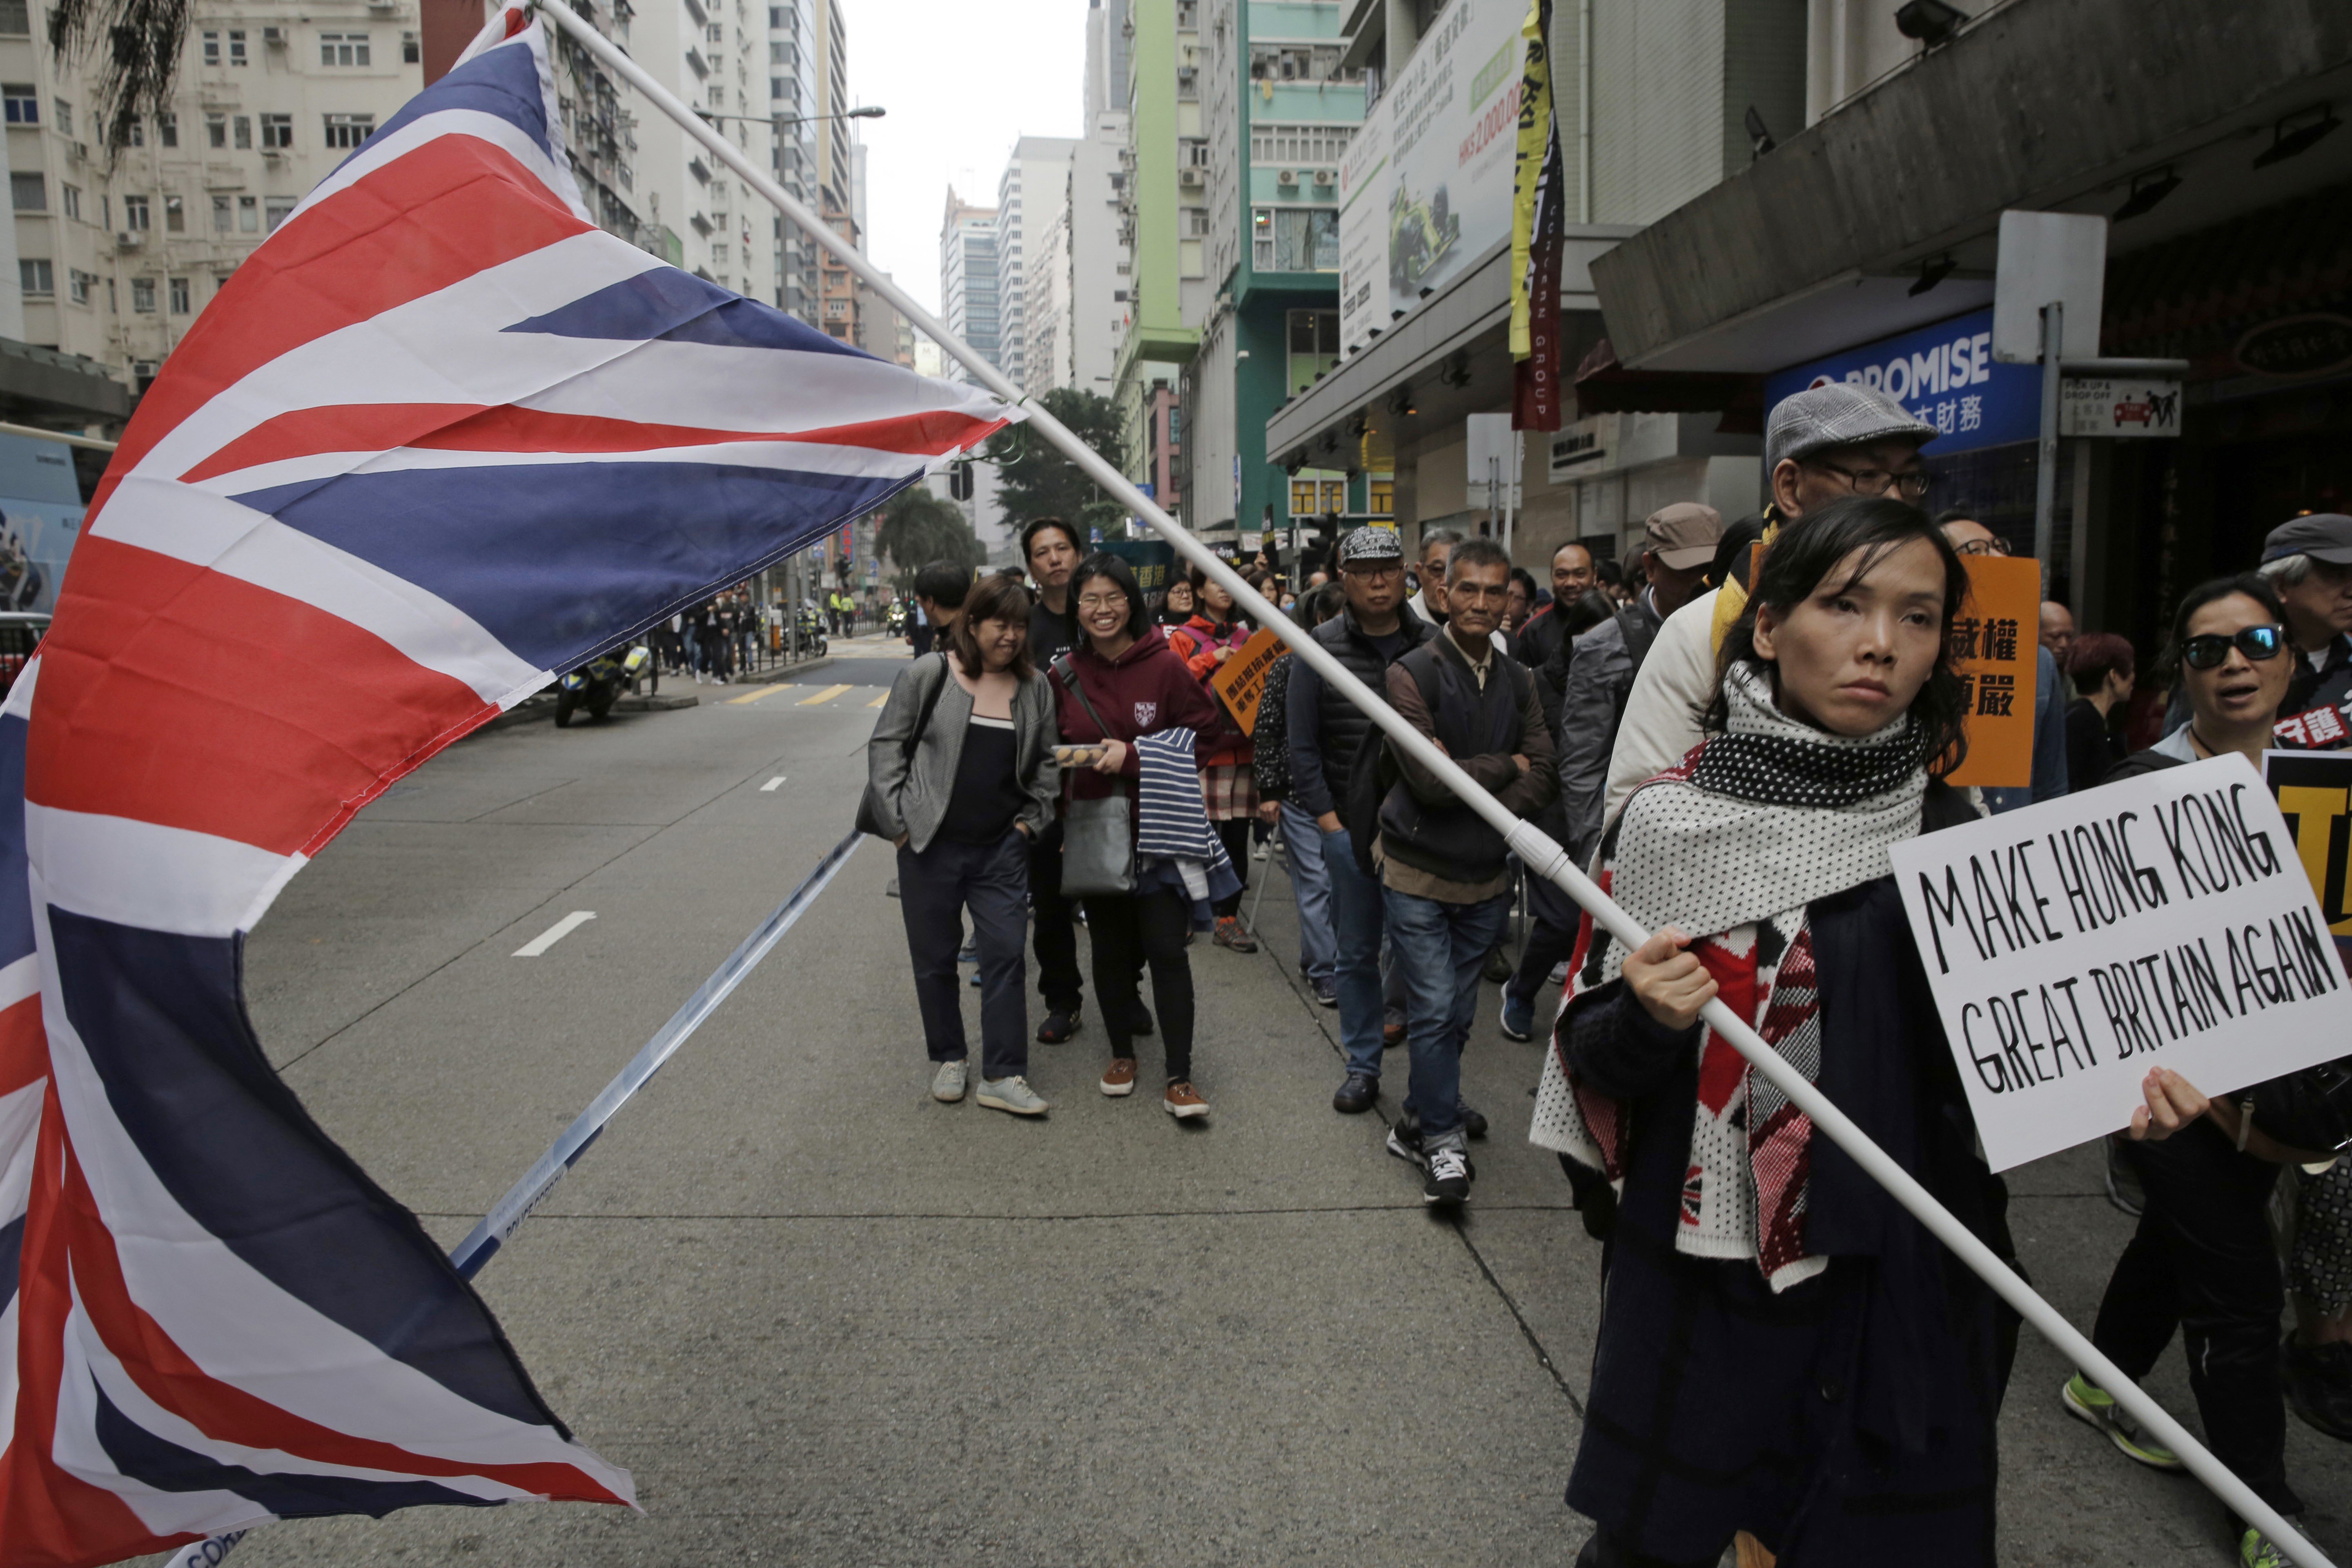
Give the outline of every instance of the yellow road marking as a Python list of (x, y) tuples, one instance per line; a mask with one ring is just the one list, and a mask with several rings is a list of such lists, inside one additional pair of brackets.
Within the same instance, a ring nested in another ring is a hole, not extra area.
[(773, 695), (784, 688), (780, 685), (769, 685), (746, 694), (724, 700), (729, 703), (734, 705), (746, 704), (758, 701)]
[(873, 700), (866, 705), (868, 709), (878, 709), (885, 706), (888, 699), (889, 693), (886, 691), (879, 695)]
[(843, 684), (831, 687), (811, 697), (803, 699), (798, 705), (803, 706), (815, 705), (830, 701), (853, 689), (853, 686)]

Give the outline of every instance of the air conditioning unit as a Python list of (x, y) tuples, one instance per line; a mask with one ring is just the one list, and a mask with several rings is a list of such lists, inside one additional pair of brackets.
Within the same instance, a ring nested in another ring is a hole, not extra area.
[(1338, 170), (1316, 170), (1314, 176), (1314, 183), (1318, 185), (1329, 186), (1336, 185), (1339, 176)]
[(118, 250), (127, 250), (140, 248), (143, 243), (143, 232), (135, 230), (125, 230), (117, 232), (116, 240)]
[(1295, 188), (1299, 184), (1298, 174), (1296, 170), (1284, 169), (1277, 172), (1276, 183), (1279, 187)]
[(1186, 167), (1180, 170), (1179, 176), (1180, 186), (1195, 187), (1204, 184), (1204, 171), (1196, 167)]
[(89, 151), (87, 143), (83, 142), (75, 142), (72, 145), (72, 156), (76, 161), (87, 162), (89, 158)]
[(276, 26), (267, 26), (262, 30), (262, 41), (267, 46), (282, 47), (288, 43), (283, 27)]

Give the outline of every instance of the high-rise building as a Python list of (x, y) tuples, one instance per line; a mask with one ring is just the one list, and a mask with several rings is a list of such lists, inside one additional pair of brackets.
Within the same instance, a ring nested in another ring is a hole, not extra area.
[[(996, 209), (963, 203), (950, 186), (941, 231), (940, 276), (941, 318), (947, 327), (992, 363), (1002, 368)], [(945, 373), (953, 379), (970, 379), (961, 365), (950, 363)]]
[[(817, 47), (816, 0), (782, 0), (767, 6), (769, 111), (773, 118), (772, 170), (779, 185), (814, 210), (823, 210), (818, 189), (818, 79), (824, 54)], [(774, 304), (803, 321), (816, 317), (819, 284), (816, 244), (778, 214), (770, 214), (770, 230), (778, 259)]]
[(1100, 116), (1087, 137), (1073, 143), (1071, 156), (1036, 255), (1025, 262), (1025, 387), (1034, 393), (1051, 387), (1076, 388), (1108, 397), (1113, 393), (1118, 351), (1127, 325), (1131, 266), (1121, 236), (1120, 188), (1124, 181), (1125, 114), (1111, 112)]
[[(850, 269), (829, 251), (819, 257), (821, 321), (822, 329), (830, 336), (845, 342), (859, 343), (862, 338), (859, 324), (859, 291)], [(825, 217), (829, 226), (846, 240), (854, 249), (862, 249), (863, 234), (848, 213), (828, 203)]]
[[(647, 223), (657, 230), (656, 254), (696, 275), (753, 298), (773, 300), (777, 288), (777, 248), (771, 215), (749, 186), (666, 116), (649, 112), (635, 115), (636, 183), (645, 189)], [(774, 166), (768, 93), (769, 17), (744, 0), (680, 0), (677, 5), (646, 7), (631, 16), (627, 41), (633, 56), (758, 165)]]
[(1076, 142), (1069, 138), (1019, 137), (1000, 180), (996, 223), (997, 260), (1000, 300), (1000, 366), (1017, 385), (1033, 394), (1055, 384), (1049, 365), (1030, 366), (1034, 333), (1059, 337), (1052, 319), (1030, 321), (1028, 258), (1041, 254), (1067, 199), (1068, 168)]

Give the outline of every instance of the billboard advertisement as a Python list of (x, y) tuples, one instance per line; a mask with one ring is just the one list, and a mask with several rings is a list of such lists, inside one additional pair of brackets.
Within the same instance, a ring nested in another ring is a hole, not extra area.
[(0, 610), (50, 613), (85, 510), (69, 448), (61, 443), (0, 434)]
[(1458, 0), (1447, 6), (1354, 136), (1342, 163), (1340, 194), (1341, 342), (1349, 351), (1370, 341), (1371, 329), (1386, 330), (1393, 310), (1408, 310), (1511, 235), (1513, 168), (1524, 65), (1524, 5), (1504, 0)]
[(1921, 449), (1931, 458), (2038, 438), (2042, 373), (2039, 365), (1995, 362), (1990, 355), (1992, 310), (1988, 308), (1773, 374), (1765, 379), (1767, 410), (1795, 392), (1832, 382), (1853, 382), (1885, 392), (1913, 416), (1942, 433)]

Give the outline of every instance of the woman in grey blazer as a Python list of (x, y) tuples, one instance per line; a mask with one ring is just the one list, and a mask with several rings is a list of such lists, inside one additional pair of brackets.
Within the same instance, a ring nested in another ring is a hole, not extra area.
[(1050, 1107), (1025, 1083), (1027, 1031), (1024, 992), (1028, 844), (1051, 825), (1059, 790), (1055, 700), (1025, 648), (1032, 595), (1017, 579), (998, 575), (976, 584), (943, 636), (944, 650), (915, 659), (897, 679), (868, 744), (867, 827), (898, 846), (901, 908), (938, 1101), (959, 1102), (966, 1091), (968, 1063), (956, 965), (967, 908), (976, 932), (982, 992), (980, 1104), (1020, 1115), (1043, 1115)]

